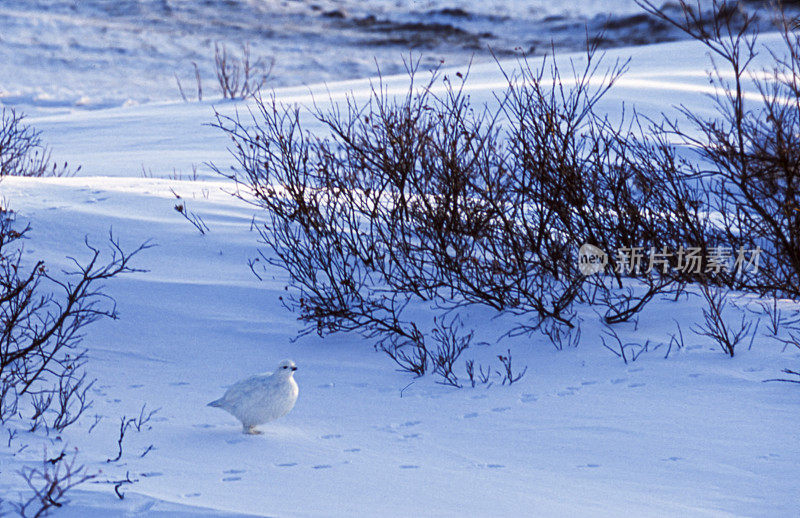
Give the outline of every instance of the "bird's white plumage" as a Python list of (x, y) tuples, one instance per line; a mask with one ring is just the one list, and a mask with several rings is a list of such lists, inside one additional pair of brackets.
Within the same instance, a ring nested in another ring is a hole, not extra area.
[(294, 362), (290, 360), (284, 360), (279, 365), (275, 372), (252, 376), (237, 382), (229, 388), (221, 398), (208, 404), (208, 406), (220, 408), (230, 413), (241, 422), (245, 433), (259, 433), (253, 428), (257, 425), (263, 424), (281, 417), (286, 414), (293, 408), (298, 396), (298, 386), (293, 377), (294, 372), (297, 368)]

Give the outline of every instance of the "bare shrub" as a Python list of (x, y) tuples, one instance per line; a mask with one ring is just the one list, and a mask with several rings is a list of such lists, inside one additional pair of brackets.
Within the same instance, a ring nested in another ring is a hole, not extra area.
[[(267, 82), (271, 74), (274, 64), (274, 58), (259, 57), (254, 60), (251, 56), (251, 49), (249, 43), (242, 44), (238, 53), (230, 51), (225, 44), (214, 43), (214, 74), (222, 96), (226, 99), (245, 99), (257, 96), (260, 90)], [(196, 92), (195, 96), (198, 102), (203, 100), (203, 86), (200, 70), (196, 62), (191, 62)], [(177, 72), (174, 72), (174, 76), (181, 99), (185, 102), (190, 102), (190, 96), (184, 88), (183, 84)]]
[[(103, 317), (115, 318), (115, 307), (112, 299), (102, 292), (101, 283), (120, 274), (135, 271), (130, 265), (131, 258), (148, 245), (144, 245), (129, 253), (124, 251), (114, 237), (110, 235), (110, 260), (105, 264), (100, 261), (101, 251), (86, 242), (90, 257), (84, 264), (73, 259), (74, 269), (59, 275), (51, 274), (42, 260), (31, 264), (24, 259), (23, 247), (19, 244), (30, 228), (15, 230), (15, 215), (7, 210), (0, 213), (0, 423), (17, 413), (20, 402), (27, 398), (35, 409), (31, 419), (35, 429), (41, 421), (58, 430), (62, 430), (77, 419), (90, 405), (86, 395), (91, 385), (83, 371), (85, 352), (79, 347), (84, 327)], [(50, 410), (54, 410), (53, 420), (45, 422)]]
[[(108, 458), (105, 462), (110, 463), (119, 461), (123, 455), (123, 444), (126, 434), (129, 429), (134, 429), (139, 433), (150, 422), (152, 418), (160, 409), (156, 409), (148, 412), (146, 410), (146, 404), (144, 404), (141, 409), (138, 417), (129, 418), (125, 416), (120, 417), (120, 424), (117, 442), (117, 455), (113, 458)], [(140, 456), (144, 456), (150, 451), (150, 447)]]
[(626, 366), (630, 360), (632, 362), (637, 360), (641, 354), (648, 351), (650, 343), (648, 339), (644, 344), (636, 342), (624, 342), (615, 329), (610, 325), (605, 322), (605, 328), (600, 337), (602, 345), (616, 356), (622, 359)]
[(28, 499), (12, 505), (20, 516), (36, 518), (49, 515), (52, 510), (60, 508), (68, 502), (66, 495), (73, 488), (96, 477), (96, 474), (90, 474), (84, 465), (77, 464), (77, 449), (69, 454), (65, 446), (58, 455), (52, 458), (48, 458), (46, 451), (41, 466), (24, 468), (19, 472), (33, 493)]
[[(405, 96), (393, 97), (379, 80), (367, 105), (351, 100), (326, 112), (316, 108), (311, 113), (328, 131), (325, 137), (304, 130), (299, 109), (259, 100), (251, 120), (217, 115), (217, 126), (230, 135), (236, 167), (222, 173), (236, 183), (238, 195), (265, 209), (266, 223), (259, 229), (262, 242), (271, 249), (262, 262), (287, 271), (293, 289), (281, 300), (309, 325), (302, 332), (357, 331), (370, 338), (404, 370), (423, 375), (434, 354), (417, 324), (403, 316), (411, 302), (433, 304), (435, 310), (448, 311), (475, 303), (527, 319), (508, 332), (509, 336), (541, 329), (560, 347), (580, 340), (572, 304), (587, 297), (585, 283), (572, 251), (584, 241), (610, 249), (639, 240), (651, 245), (675, 223), (657, 211), (642, 211), (652, 191), (631, 186), (645, 171), (632, 167), (629, 135), (594, 112), (595, 106), (626, 68), (619, 62), (597, 79), (600, 62), (590, 45), (583, 65), (572, 64), (571, 74), (577, 86), (567, 88), (556, 62), (547, 60), (536, 70), (523, 60), (521, 76), (507, 76), (509, 87), (494, 110), (473, 108), (464, 90), (466, 75), (456, 74), (456, 83), (434, 71), (428, 81), (417, 85), (417, 67), (409, 63), (410, 86)], [(645, 279), (646, 292), (637, 299), (630, 291), (607, 301), (609, 322), (627, 320), (656, 295), (672, 290), (673, 278)], [(593, 281), (592, 288), (611, 292), (609, 280)], [(612, 279), (621, 289), (624, 271), (615, 268)], [(441, 82), (445, 92), (434, 94), (433, 86)], [(508, 124), (504, 133), (497, 123), (501, 117)]]
[(432, 353), (433, 373), (441, 377), (439, 383), (460, 388), (461, 386), (457, 375), (453, 370), (462, 353), (469, 348), (474, 336), (474, 332), (460, 334), (459, 330), (464, 326), (457, 317), (447, 323), (443, 321), (435, 322), (435, 326), (432, 332), (432, 340), (435, 348)]
[(84, 412), (92, 406), (92, 402), (88, 399), (88, 392), (94, 384), (94, 380), (87, 381), (87, 374), (78, 370), (77, 372), (74, 366), (68, 376), (59, 376), (58, 381), (58, 387), (54, 391), (57, 396), (57, 406), (55, 410), (55, 416), (52, 423), (52, 428), (60, 432), (77, 421)]
[[(800, 217), (798, 191), (800, 180), (800, 38), (793, 30), (796, 23), (779, 8), (774, 14), (782, 35), (782, 49), (766, 49), (771, 56), (771, 67), (766, 70), (753, 70), (752, 62), (758, 52), (765, 52), (758, 45), (757, 15), (739, 10), (727, 2), (714, 0), (708, 12), (701, 11), (683, 0), (679, 0), (677, 13), (643, 0), (638, 3), (649, 13), (675, 26), (708, 48), (714, 59), (709, 79), (717, 89), (712, 98), (717, 114), (710, 118), (683, 108), (683, 116), (693, 125), (693, 131), (685, 131), (674, 121), (667, 123), (665, 129), (697, 152), (697, 160), (689, 164), (690, 174), (702, 180), (708, 195), (702, 207), (705, 212), (719, 214), (720, 220), (716, 225), (735, 260), (733, 267), (718, 272), (716, 279), (727, 286), (761, 294), (781, 294), (794, 297), (800, 295)], [(758, 257), (757, 268), (745, 269), (740, 260), (740, 252), (762, 250)], [(754, 102), (746, 101), (745, 92), (747, 85), (755, 86), (759, 98)]]
[(0, 177), (7, 176), (26, 176), (31, 177), (54, 176), (69, 176), (78, 172), (80, 167), (74, 170), (70, 169), (67, 163), (59, 164), (51, 160), (51, 150), (41, 141), (41, 132), (24, 123), (24, 116), (11, 108), (3, 107), (0, 113)]
[(267, 81), (274, 65), (274, 58), (268, 61), (261, 56), (253, 62), (249, 43), (242, 44), (239, 56), (229, 52), (226, 46), (215, 43), (215, 74), (223, 97), (227, 99), (244, 99), (255, 96)]
[[(86, 243), (90, 256), (84, 263), (72, 258), (73, 270), (52, 274), (44, 261), (27, 258), (22, 243), (30, 230), (29, 226), (17, 226), (15, 213), (6, 207), (0, 207), (0, 423), (22, 411), (25, 403), (31, 405), (30, 423), (33, 431), (41, 425), (61, 431), (76, 421), (91, 404), (87, 394), (92, 385), (84, 371), (85, 351), (79, 348), (84, 328), (102, 317), (115, 317), (114, 301), (102, 291), (101, 283), (120, 274), (136, 271), (129, 265), (132, 257), (149, 245), (145, 244), (130, 253), (124, 251), (113, 236), (109, 235), (110, 257), (107, 263), (101, 262), (101, 250)], [(69, 171), (66, 164), (61, 168), (50, 165), (50, 152), (41, 141), (39, 132), (22, 123), (22, 117), (12, 110), (4, 110), (0, 122), (0, 175), (41, 176), (45, 174), (63, 174)]]
[[(116, 318), (114, 300), (103, 292), (102, 283), (121, 274), (136, 271), (130, 264), (132, 257), (147, 247), (146, 243), (128, 254), (113, 236), (109, 235), (110, 256), (106, 262), (101, 261), (101, 250), (85, 242), (90, 255), (84, 262), (70, 257), (72, 269), (51, 274), (45, 262), (26, 255), (23, 245), (31, 226), (17, 224), (15, 212), (0, 205), (0, 424), (12, 419), (29, 420), (32, 431), (40, 427), (61, 432), (76, 422), (92, 404), (88, 394), (93, 383), (85, 371), (86, 352), (80, 346), (86, 326), (104, 317)], [(12, 505), (21, 516), (43, 516), (66, 503), (65, 494), (74, 487), (94, 477), (77, 463), (77, 451), (69, 455), (65, 447), (57, 457), (44, 460), (41, 467), (26, 467), (20, 473), (34, 494), (25, 500)], [(22, 118), (13, 111), (4, 109), (0, 118), (0, 177), (8, 175), (35, 176), (71, 174), (69, 167), (51, 164), (49, 149), (41, 142), (39, 132), (22, 123)], [(9, 447), (13, 435), (9, 431)]]
[(465, 361), (465, 369), (472, 388), (475, 388), (478, 383), (485, 385), (490, 385), (491, 373), (491, 367), (485, 367), (479, 363), (477, 373), (475, 370), (475, 363), (473, 359)]
[[(456, 73), (456, 82), (434, 70), (429, 80), (418, 85), (416, 65), (409, 63), (410, 86), (405, 96), (390, 95), (382, 81), (373, 86), (371, 100), (362, 106), (353, 99), (328, 111), (314, 109), (311, 114), (328, 130), (325, 137), (305, 132), (299, 110), (260, 100), (251, 120), (217, 115), (217, 126), (229, 134), (237, 166), (222, 173), (237, 184), (237, 193), (265, 209), (266, 221), (259, 234), (272, 253), (262, 255), (265, 263), (287, 271), (292, 289), (282, 300), (308, 324), (303, 332), (357, 331), (377, 340), (376, 347), (387, 352), (403, 369), (422, 375), (433, 353), (418, 325), (403, 316), (411, 302), (431, 304), (441, 312), (476, 303), (531, 320), (516, 332), (532, 332), (546, 319), (568, 328), (574, 327), (571, 305), (581, 293), (583, 281), (571, 252), (578, 238), (584, 239), (596, 220), (578, 222), (565, 212), (564, 193), (577, 190), (599, 199), (589, 181), (594, 163), (611, 160), (610, 145), (597, 152), (585, 133), (593, 128), (598, 139), (603, 122), (591, 110), (625, 67), (619, 64), (595, 86), (595, 48), (588, 48), (586, 67), (572, 69), (580, 84), (574, 92), (551, 86), (561, 80), (557, 66), (524, 70), (522, 84), (509, 76), (509, 89), (495, 110), (473, 107), (463, 89), (467, 75)], [(499, 118), (511, 120), (506, 136), (496, 124)], [(442, 82), (444, 93), (434, 93), (433, 85)], [(567, 176), (577, 185), (563, 183)]]
[[(196, 85), (196, 94), (198, 102), (202, 101), (203, 98), (202, 81), (198, 66), (196, 62), (192, 62), (194, 72), (194, 76)], [(183, 88), (181, 81), (176, 72), (175, 71), (174, 75), (179, 91), (180, 95), (184, 102), (190, 102)]]
[(665, 355), (665, 359), (668, 358), (672, 350), (673, 346), (680, 350), (685, 349), (685, 342), (682, 330), (680, 325), (676, 320), (677, 334), (671, 334), (669, 343), (667, 351)]
[(110, 482), (114, 484), (114, 491), (118, 498), (122, 501), (125, 497), (125, 493), (122, 492), (121, 489), (124, 485), (132, 485), (139, 481), (136, 479), (130, 479), (130, 473), (126, 471), (126, 475), (125, 479), (118, 480)]
[(175, 211), (182, 215), (201, 235), (205, 235), (210, 230), (200, 215), (190, 210), (186, 201), (172, 189), (169, 189), (178, 201), (174, 207)]
[(506, 355), (498, 355), (498, 359), (502, 366), (502, 371), (499, 373), (502, 380), (502, 385), (510, 385), (520, 380), (527, 372), (527, 366), (521, 371), (515, 372), (512, 363), (512, 356), (510, 350), (507, 350)]
[[(387, 352), (401, 368), (419, 375), (426, 372), (431, 355), (420, 327), (403, 316), (411, 301), (445, 300), (439, 292), (447, 289), (439, 263), (455, 264), (451, 249), (435, 230), (450, 228), (452, 233), (465, 232), (464, 224), (475, 225), (481, 217), (476, 211), (470, 222), (463, 221), (472, 205), (466, 184), (455, 176), (474, 173), (478, 157), (491, 153), (483, 144), (489, 137), (485, 130), (474, 136), (467, 131), (468, 118), (465, 97), (452, 88), (445, 100), (434, 98), (429, 88), (437, 74), (418, 93), (412, 68), (412, 84), (406, 96), (398, 102), (378, 85), (367, 111), (350, 99), (344, 111), (313, 113), (330, 132), (330, 140), (317, 138), (303, 130), (299, 110), (279, 107), (276, 102), (258, 102), (259, 112), (252, 129), (243, 120), (218, 116), (218, 126), (230, 134), (239, 168), (228, 175), (265, 210), (267, 221), (259, 233), (272, 253), (264, 256), (265, 262), (286, 270), (295, 291), (288, 292), (282, 302), (309, 324), (302, 333), (315, 332), (357, 331), (376, 340), (376, 348)], [(447, 128), (445, 135), (435, 135), (437, 127)]]
[(581, 330), (579, 325), (573, 328), (570, 328), (552, 320), (544, 320), (540, 328), (542, 334), (548, 337), (557, 350), (562, 350), (566, 347), (577, 347), (580, 341), (581, 335)]
[(774, 381), (791, 383), (800, 384), (800, 372), (789, 369), (783, 369), (782, 373), (784, 373), (789, 375), (793, 377), (784, 378), (780, 378), (764, 380), (766, 382), (772, 382)]
[(701, 285), (700, 291), (708, 306), (702, 309), (703, 323), (696, 325), (693, 329), (696, 334), (710, 338), (730, 357), (734, 356), (736, 347), (749, 335), (756, 336), (751, 332), (752, 323), (747, 321), (747, 317), (744, 313), (738, 323), (727, 318), (724, 313), (728, 305), (728, 294), (724, 288)]
[[(315, 106), (309, 114), (324, 130), (313, 134), (305, 129), (299, 109), (260, 99), (250, 118), (217, 116), (216, 126), (228, 134), (236, 166), (222, 173), (236, 184), (238, 195), (264, 209), (265, 221), (258, 231), (265, 246), (261, 264), (282, 268), (290, 278), (283, 301), (306, 325), (301, 333), (358, 332), (371, 339), (403, 369), (421, 376), (437, 361), (424, 323), (408, 316), (411, 303), (431, 308), (432, 317), (478, 304), (517, 317), (506, 336), (541, 331), (559, 348), (580, 340), (575, 303), (587, 302), (603, 307), (606, 325), (633, 320), (656, 296), (678, 297), (694, 281), (707, 290), (714, 286), (793, 295), (800, 289), (798, 254), (800, 215), (796, 198), (800, 152), (800, 92), (797, 36), (784, 29), (787, 56), (776, 56), (771, 81), (753, 79), (761, 92), (761, 110), (751, 109), (744, 104), (744, 81), (756, 47), (753, 17), (715, 0), (709, 15), (683, 3), (664, 11), (642, 1), (644, 9), (702, 42), (733, 74), (716, 69), (711, 79), (721, 87), (714, 99), (720, 116), (710, 120), (684, 109), (682, 114), (700, 131), (684, 132), (676, 121), (654, 122), (624, 115), (614, 121), (596, 110), (599, 102), (628, 67), (625, 61), (605, 66), (594, 42), (589, 44), (584, 58), (563, 63), (548, 55), (536, 67), (523, 58), (513, 72), (504, 72), (508, 84), (493, 106), (472, 106), (464, 88), (468, 73), (444, 76), (437, 69), (420, 84), (417, 64), (407, 63), (411, 83), (405, 95), (391, 95), (380, 78), (365, 103), (349, 98), (326, 109)], [(621, 257), (611, 256), (605, 273), (586, 277), (580, 272), (574, 251), (584, 243), (608, 252), (634, 248), (651, 258), (645, 272), (627, 266)], [(720, 331), (714, 315), (718, 297), (709, 295), (708, 332), (730, 354), (747, 330)], [(649, 349), (649, 344), (624, 344), (609, 347), (626, 362)], [(746, 269), (744, 252), (760, 249), (770, 252), (758, 268)], [(684, 269), (689, 248), (703, 258), (696, 268)], [(687, 157), (674, 143), (676, 134), (680, 145), (697, 151)]]
[(797, 343), (797, 339), (794, 335), (800, 331), (800, 311), (796, 311), (788, 316), (780, 306), (776, 297), (773, 297), (767, 301), (761, 300), (756, 303), (761, 311), (756, 313), (766, 316), (768, 336), (774, 340), (778, 341), (784, 344), (784, 352), (788, 344)]
[[(589, 46), (581, 67), (572, 60), (568, 76), (564, 77), (553, 56), (543, 59), (539, 68), (533, 68), (526, 59), (520, 62), (519, 77), (506, 74), (509, 85), (503, 111), (509, 122), (508, 140), (510, 157), (508, 187), (498, 201), (490, 198), (502, 223), (503, 235), (496, 240), (494, 257), (510, 257), (513, 265), (518, 265), (517, 276), (508, 276), (507, 282), (513, 287), (510, 298), (526, 313), (535, 308), (539, 316), (529, 329), (536, 329), (547, 319), (552, 335), (557, 323), (571, 329), (573, 317), (567, 310), (581, 294), (584, 278), (578, 271), (574, 250), (585, 242), (610, 251), (612, 244), (599, 239), (598, 233), (608, 225), (609, 210), (603, 204), (614, 197), (607, 196), (607, 187), (623, 185), (609, 176), (624, 170), (608, 166), (614, 159), (610, 139), (605, 138), (604, 130), (612, 127), (593, 111), (596, 105), (626, 69), (627, 63), (616, 62), (605, 74), (601, 72), (602, 59), (596, 55), (596, 46)], [(610, 238), (621, 224), (617, 221), (601, 238)], [(530, 276), (531, 267), (542, 273)], [(631, 213), (623, 210), (616, 214)]]

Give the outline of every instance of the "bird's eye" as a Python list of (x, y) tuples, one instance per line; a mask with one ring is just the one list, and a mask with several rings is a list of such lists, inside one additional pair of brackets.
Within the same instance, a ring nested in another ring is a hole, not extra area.
[(289, 367), (285, 366), (284, 365), (283, 369), (287, 369)]

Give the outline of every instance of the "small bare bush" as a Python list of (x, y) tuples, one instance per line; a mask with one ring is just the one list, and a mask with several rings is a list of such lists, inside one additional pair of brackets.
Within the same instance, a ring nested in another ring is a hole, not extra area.
[(491, 385), (491, 367), (485, 367), (479, 364), (477, 372), (475, 369), (475, 361), (471, 359), (465, 362), (466, 372), (472, 388), (475, 388), (479, 383), (487, 386)]
[(512, 362), (512, 356), (510, 350), (507, 350), (506, 355), (498, 355), (498, 359), (502, 366), (502, 371), (499, 373), (502, 380), (502, 385), (511, 385), (521, 379), (527, 373), (527, 366), (522, 369), (521, 371), (515, 372)]
[(459, 333), (463, 325), (457, 317), (449, 322), (437, 321), (432, 332), (432, 339), (435, 348), (432, 354), (433, 372), (440, 377), (439, 383), (460, 388), (461, 384), (455, 371), (456, 363), (464, 352), (470, 347), (474, 336), (474, 332), (469, 332), (465, 334)]
[(800, 384), (800, 372), (794, 370), (788, 369), (783, 369), (783, 373), (788, 375), (791, 377), (763, 380), (766, 382), (774, 382), (772, 381)]
[[(146, 412), (146, 403), (141, 409), (138, 417), (129, 418), (125, 416), (120, 417), (120, 424), (117, 442), (117, 455), (113, 458), (108, 458), (105, 462), (110, 463), (119, 461), (123, 455), (123, 445), (126, 434), (129, 429), (134, 429), (140, 433), (144, 427), (149, 425), (152, 418), (160, 409), (157, 409)], [(145, 456), (150, 449), (147, 449), (141, 456)]]
[(234, 54), (227, 49), (226, 45), (215, 43), (215, 74), (223, 97), (227, 99), (244, 99), (256, 96), (262, 87), (266, 84), (274, 65), (274, 59), (267, 60), (261, 56), (253, 62), (249, 43), (242, 44), (239, 55)]
[(0, 178), (4, 176), (27, 176), (31, 177), (54, 176), (69, 176), (78, 172), (80, 167), (74, 170), (70, 169), (67, 163), (59, 164), (51, 160), (51, 150), (41, 141), (41, 132), (24, 123), (24, 116), (11, 108), (3, 107), (0, 113)]
[(188, 202), (186, 201), (172, 189), (169, 189), (178, 201), (174, 207), (175, 211), (182, 215), (201, 235), (205, 235), (210, 230), (200, 215), (192, 211), (188, 207)]
[[(192, 62), (194, 72), (194, 76), (196, 85), (196, 96), (198, 102), (203, 100), (203, 95), (202, 80), (198, 66), (196, 62)], [(189, 102), (188, 98), (178, 75), (176, 71), (174, 75), (179, 91), (180, 95), (184, 102)]]
[(96, 474), (89, 473), (85, 466), (77, 463), (77, 450), (68, 453), (65, 447), (56, 457), (48, 458), (46, 451), (40, 466), (24, 468), (19, 472), (33, 494), (23, 501), (12, 505), (21, 517), (37, 518), (47, 516), (55, 509), (61, 508), (68, 503), (66, 496), (69, 491), (79, 485), (95, 478)]
[(649, 350), (649, 340), (643, 344), (635, 342), (624, 342), (615, 329), (607, 323), (605, 323), (605, 329), (600, 337), (602, 345), (622, 360), (626, 364), (637, 360), (641, 354)]
[(702, 309), (703, 323), (696, 325), (693, 329), (696, 334), (708, 337), (728, 355), (733, 358), (737, 346), (749, 336), (755, 337), (755, 333), (750, 332), (753, 324), (747, 321), (747, 316), (743, 313), (739, 322), (727, 318), (724, 311), (728, 306), (728, 294), (724, 288), (701, 285), (701, 293), (706, 302), (707, 306)]

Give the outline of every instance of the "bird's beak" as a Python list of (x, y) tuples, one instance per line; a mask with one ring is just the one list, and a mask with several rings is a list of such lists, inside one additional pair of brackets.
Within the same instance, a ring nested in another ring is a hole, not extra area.
[(296, 368), (298, 367), (295, 366), (291, 367), (292, 372), (293, 371), (295, 371), (298, 369)]

